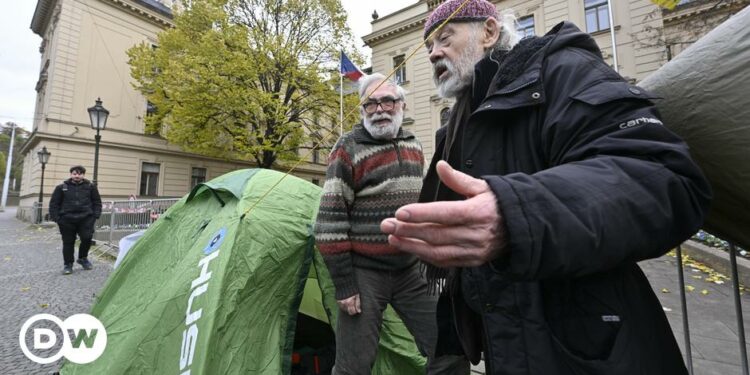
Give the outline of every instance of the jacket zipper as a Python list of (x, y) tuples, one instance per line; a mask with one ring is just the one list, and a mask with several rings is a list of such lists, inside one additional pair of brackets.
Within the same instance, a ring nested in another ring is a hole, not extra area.
[(485, 372), (487, 374), (494, 374), (493, 369), (492, 359), (493, 357), (492, 352), (492, 348), (488, 337), (487, 328), (487, 322), (485, 316), (485, 312), (480, 313), (481, 319), (482, 317), (483, 331), (482, 337), (483, 335), (484, 344), (486, 349), (483, 352), (486, 358), (484, 358)]

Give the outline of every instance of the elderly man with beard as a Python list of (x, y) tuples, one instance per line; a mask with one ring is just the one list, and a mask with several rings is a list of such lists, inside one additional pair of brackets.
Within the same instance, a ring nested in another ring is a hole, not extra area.
[[(523, 375), (578, 374), (687, 374), (682, 358), (659, 302), (636, 262), (660, 256), (689, 237), (701, 226), (711, 197), (710, 186), (692, 159), (684, 142), (664, 127), (647, 91), (631, 85), (607, 65), (593, 39), (568, 22), (559, 23), (545, 35), (517, 41), (512, 15), (497, 13), (494, 5), (484, 0), (450, 0), (441, 4), (428, 18), (424, 33), (439, 95), (456, 99), (447, 126), (438, 132), (436, 152), (426, 176), (419, 203), (401, 207), (394, 216), (380, 225), (395, 248), (418, 256), (430, 264), (427, 278), (445, 281), (438, 305), (439, 328), (437, 353), (462, 353), (475, 363), (483, 352), (487, 374)], [(455, 16), (433, 34), (435, 30), (455, 11)]]
[(380, 221), (393, 215), (400, 206), (416, 202), (421, 188), (424, 162), (421, 145), (414, 135), (401, 128), (405, 103), (405, 90), (378, 73), (360, 79), (360, 98), (365, 99), (360, 111), (363, 121), (339, 139), (330, 153), (326, 179), (315, 229), (316, 241), (328, 268), (336, 290), (336, 298), (341, 311), (338, 315), (336, 334), (336, 357), (334, 374), (369, 374), (375, 360), (384, 310), (389, 303), (401, 318), (413, 336), (420, 351), (428, 357), (427, 374), (469, 374), (469, 364), (463, 357), (444, 357), (436, 361), (433, 357), (437, 331), (435, 313), (437, 297), (427, 293), (426, 281), (420, 272), (417, 259), (414, 255), (401, 252), (388, 244), (387, 236), (378, 229)]

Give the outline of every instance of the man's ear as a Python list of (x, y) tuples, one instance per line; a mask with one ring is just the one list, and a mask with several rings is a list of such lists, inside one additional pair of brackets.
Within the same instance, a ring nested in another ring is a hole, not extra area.
[(500, 37), (501, 26), (497, 19), (491, 17), (484, 21), (481, 42), (482, 49), (486, 51), (491, 48), (496, 44)]

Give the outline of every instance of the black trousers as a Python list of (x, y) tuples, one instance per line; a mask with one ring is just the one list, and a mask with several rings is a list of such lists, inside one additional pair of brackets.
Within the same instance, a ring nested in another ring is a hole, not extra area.
[(89, 216), (79, 219), (73, 219), (61, 218), (58, 222), (58, 226), (62, 237), (63, 245), (63, 255), (65, 264), (72, 264), (74, 261), (75, 244), (76, 236), (80, 237), (80, 242), (78, 258), (87, 258), (93, 237), (95, 220), (94, 216)]

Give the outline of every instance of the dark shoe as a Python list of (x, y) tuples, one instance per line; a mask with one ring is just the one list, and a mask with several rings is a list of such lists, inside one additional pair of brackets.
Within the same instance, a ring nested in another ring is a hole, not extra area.
[(89, 259), (83, 258), (79, 258), (77, 261), (77, 263), (81, 265), (85, 270), (91, 270), (93, 267), (90, 261), (87, 260)]
[(72, 274), (73, 270), (73, 265), (72, 263), (64, 264), (63, 275), (67, 275)]

